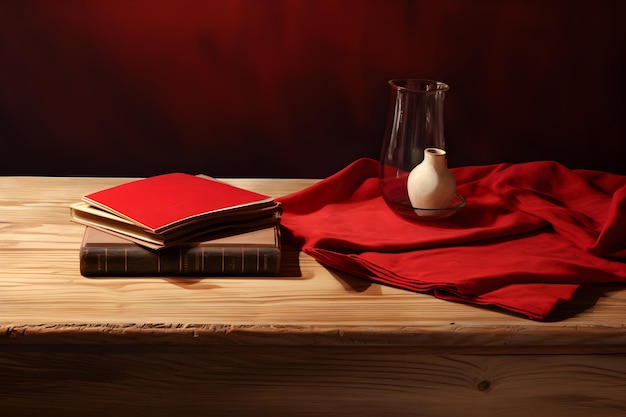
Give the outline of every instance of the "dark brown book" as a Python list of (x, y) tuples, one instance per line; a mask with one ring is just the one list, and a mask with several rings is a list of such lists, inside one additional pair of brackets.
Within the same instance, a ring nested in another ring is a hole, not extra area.
[(80, 250), (80, 271), (83, 276), (90, 277), (135, 276), (276, 276), (279, 271), (281, 254), (279, 228), (277, 223), (273, 226), (247, 232), (234, 234), (188, 245), (165, 248), (160, 250), (153, 250), (117, 236), (86, 226)]

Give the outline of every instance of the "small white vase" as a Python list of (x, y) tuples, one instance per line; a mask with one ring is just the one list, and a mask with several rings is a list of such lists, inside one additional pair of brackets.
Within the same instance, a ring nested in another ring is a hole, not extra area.
[(453, 175), (447, 167), (446, 153), (443, 149), (435, 148), (426, 148), (424, 151), (424, 158), (422, 162), (412, 169), (408, 177), (407, 186), (407, 190), (410, 202), (414, 209), (445, 209), (449, 208), (456, 193), (456, 181)]

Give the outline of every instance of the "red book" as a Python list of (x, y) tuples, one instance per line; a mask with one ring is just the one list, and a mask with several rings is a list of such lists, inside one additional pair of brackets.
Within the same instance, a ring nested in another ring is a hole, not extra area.
[(214, 231), (245, 229), (276, 223), (281, 206), (270, 197), (221, 182), (212, 178), (179, 173), (172, 173), (133, 181), (89, 194), (83, 197), (83, 202), (71, 206), (72, 220), (101, 230), (108, 231), (135, 241), (145, 240), (148, 246), (156, 247), (171, 246), (201, 235), (204, 237)]

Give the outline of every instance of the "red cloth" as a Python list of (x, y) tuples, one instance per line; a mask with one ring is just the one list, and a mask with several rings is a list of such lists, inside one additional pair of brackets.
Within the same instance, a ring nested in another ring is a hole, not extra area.
[(430, 292), (443, 299), (486, 305), (494, 305), (533, 318), (545, 318), (558, 303), (569, 300), (581, 285), (603, 283), (626, 283), (626, 176), (588, 170), (570, 170), (555, 162), (541, 162), (453, 168), (459, 191), (467, 200), (467, 206), (449, 219), (436, 221), (412, 222), (399, 217), (388, 208), (381, 196), (378, 181), (379, 163), (370, 159), (359, 159), (339, 172), (306, 189), (277, 199), (283, 204), (282, 224), (287, 238), (324, 265), (384, 284), (420, 292)]

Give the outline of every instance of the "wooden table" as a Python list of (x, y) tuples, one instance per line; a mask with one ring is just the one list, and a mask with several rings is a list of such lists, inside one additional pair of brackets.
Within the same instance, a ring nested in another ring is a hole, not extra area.
[[(626, 288), (598, 287), (581, 292), (573, 302), (559, 309), (551, 321), (536, 322), (491, 309), (442, 301), (430, 296), (386, 287), (324, 268), (302, 253), (287, 250), (280, 278), (83, 278), (78, 271), (78, 251), (84, 227), (70, 222), (68, 206), (84, 194), (129, 180), (120, 178), (64, 178), (0, 177), (0, 411), (7, 416), (39, 415), (44, 408), (52, 415), (135, 415), (296, 416), (621, 416), (626, 414)], [(278, 197), (312, 184), (314, 180), (231, 179), (230, 183)]]

